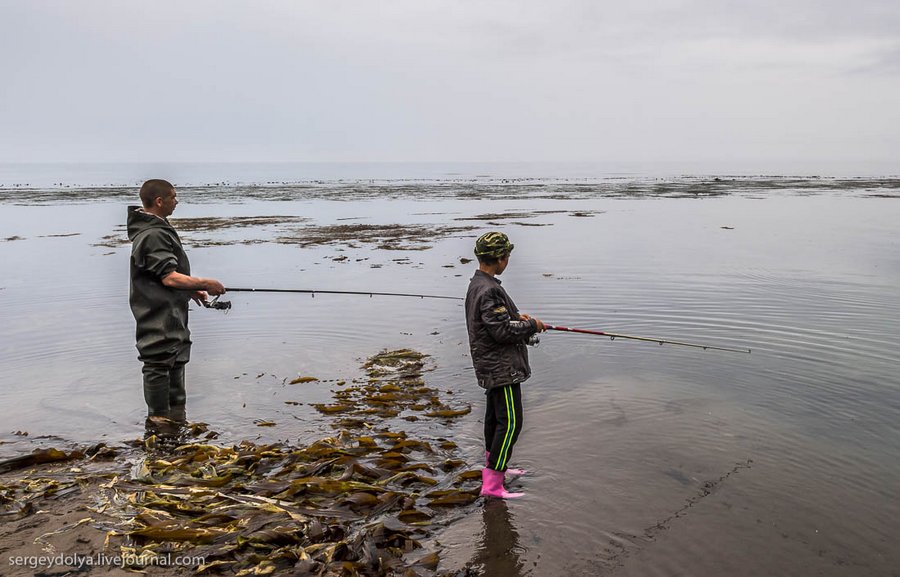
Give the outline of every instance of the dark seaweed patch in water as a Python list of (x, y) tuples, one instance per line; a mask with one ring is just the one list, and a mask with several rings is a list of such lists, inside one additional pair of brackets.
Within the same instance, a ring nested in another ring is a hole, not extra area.
[[(279, 227), (286, 228), (290, 225), (308, 222), (310, 218), (295, 216), (271, 215), (265, 216), (206, 217), (184, 218), (169, 217), (169, 221), (182, 237), (184, 244), (190, 247), (223, 246), (242, 244), (256, 244), (272, 241), (263, 238), (237, 239), (202, 237), (203, 233), (215, 233), (237, 229)], [(113, 234), (102, 237), (94, 246), (114, 248), (130, 243), (124, 225), (119, 225)]]
[(117, 232), (101, 237), (98, 242), (92, 244), (92, 246), (98, 247), (115, 248), (130, 244), (130, 241), (127, 237), (124, 226), (116, 227)]
[(569, 212), (564, 210), (542, 210), (540, 211), (512, 211), (501, 213), (489, 213), (481, 214), (469, 217), (460, 217), (453, 219), (459, 221), (493, 221), (515, 219), (522, 219), (533, 218), (547, 214), (559, 214)]
[(307, 222), (309, 218), (294, 216), (238, 216), (234, 217), (210, 217), (188, 218), (169, 218), (170, 223), (180, 232), (205, 232), (228, 229), (277, 225)]
[(351, 248), (358, 248), (363, 245), (375, 245), (375, 248), (389, 250), (425, 250), (431, 248), (434, 241), (467, 233), (476, 228), (471, 226), (415, 225), (387, 224), (347, 224), (343, 225), (311, 226), (295, 229), (288, 235), (279, 236), (276, 241), (282, 244), (296, 244), (303, 247), (330, 245), (341, 245)]
[(238, 216), (230, 217), (169, 218), (170, 222), (177, 231), (185, 236), (185, 245), (193, 247), (226, 246), (241, 244), (258, 244), (272, 241), (270, 239), (258, 237), (238, 239), (228, 238), (201, 236), (205, 233), (210, 234), (238, 229), (256, 228), (262, 230), (273, 227), (281, 231), (290, 230), (289, 226), (310, 221), (308, 218), (296, 216)]
[[(464, 235), (477, 227), (469, 226), (380, 224), (349, 224), (318, 226), (290, 226), (310, 220), (304, 217), (284, 216), (170, 219), (173, 226), (181, 235), (183, 243), (189, 247), (202, 247), (268, 243), (291, 244), (306, 247), (333, 245), (356, 248), (366, 245), (385, 250), (426, 250), (432, 247), (434, 241), (450, 237)], [(238, 229), (255, 228), (264, 228), (278, 226), (275, 237), (256, 236), (242, 239), (220, 238), (202, 238), (200, 234)], [(102, 237), (94, 246), (116, 248), (129, 243), (124, 226), (119, 226), (116, 233)], [(338, 257), (334, 260), (344, 260), (348, 257)]]
[(408, 349), (385, 351), (368, 359), (364, 366), (367, 376), (367, 382), (350, 386), (334, 392), (335, 403), (329, 405), (319, 404), (313, 405), (318, 411), (327, 414), (339, 413), (347, 417), (331, 426), (356, 428), (371, 426), (364, 419), (371, 417), (386, 419), (398, 417), (411, 421), (418, 420), (419, 416), (448, 419), (468, 414), (472, 410), (469, 405), (452, 406), (442, 399), (437, 389), (427, 385), (423, 377), (427, 355)]
[[(89, 461), (76, 454), (59, 451), (27, 457), (32, 466), (42, 459), (57, 460), (79, 458), (78, 467), (35, 470), (0, 483), (0, 515), (8, 521), (28, 523), (38, 509), (54, 509), (62, 498), (84, 501), (83, 516), (75, 523), (44, 533), (43, 537), (72, 531), (84, 543), (99, 530), (105, 533), (104, 549), (130, 557), (133, 568), (145, 568), (154, 575), (157, 556), (173, 554), (203, 558), (195, 573), (239, 575), (282, 573), (320, 575), (435, 576), (439, 554), (423, 546), (433, 527), (448, 524), (478, 497), (479, 471), (466, 469), (454, 443), (443, 438), (418, 438), (405, 431), (386, 427), (384, 408), (418, 411), (413, 405), (421, 402), (441, 419), (468, 411), (449, 408), (423, 379), (428, 356), (408, 349), (382, 352), (365, 361), (366, 383), (334, 392), (360, 415), (355, 421), (343, 416), (333, 424), (342, 431), (306, 446), (242, 442), (232, 446), (210, 444), (196, 436), (215, 437), (200, 423), (181, 433), (183, 444), (163, 452), (157, 449), (165, 444), (152, 435), (143, 444), (147, 453), (128, 451), (129, 460), (107, 461), (116, 452), (88, 451)], [(40, 519), (46, 526), (54, 522), (46, 515)]]

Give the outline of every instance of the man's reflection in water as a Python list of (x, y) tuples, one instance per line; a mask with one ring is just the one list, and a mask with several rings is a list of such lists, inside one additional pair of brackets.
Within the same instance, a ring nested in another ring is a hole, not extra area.
[(481, 540), (473, 558), (468, 565), (469, 571), (466, 575), (481, 575), (485, 577), (523, 577), (524, 562), (519, 558), (520, 553), (524, 551), (519, 542), (519, 536), (512, 522), (512, 518), (506, 501), (501, 499), (488, 499), (483, 508), (484, 531)]

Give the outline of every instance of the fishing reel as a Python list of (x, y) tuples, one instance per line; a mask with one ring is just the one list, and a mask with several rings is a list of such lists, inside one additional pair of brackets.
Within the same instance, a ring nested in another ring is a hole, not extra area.
[(535, 347), (539, 344), (540, 340), (539, 336), (536, 332), (535, 334), (531, 335), (526, 342), (526, 345)]
[(227, 311), (231, 309), (232, 305), (231, 301), (220, 301), (219, 298), (220, 295), (215, 297), (212, 301), (204, 301), (203, 306), (210, 309)]

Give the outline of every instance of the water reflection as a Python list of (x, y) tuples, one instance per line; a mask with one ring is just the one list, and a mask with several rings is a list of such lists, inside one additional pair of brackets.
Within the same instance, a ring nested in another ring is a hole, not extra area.
[(498, 576), (509, 577), (522, 577), (524, 573), (524, 564), (519, 555), (524, 551), (519, 542), (519, 536), (514, 525), (506, 501), (497, 499), (488, 499), (483, 508), (483, 521), (484, 527), (480, 542), (474, 556), (469, 564), (469, 575), (482, 575), (488, 577)]

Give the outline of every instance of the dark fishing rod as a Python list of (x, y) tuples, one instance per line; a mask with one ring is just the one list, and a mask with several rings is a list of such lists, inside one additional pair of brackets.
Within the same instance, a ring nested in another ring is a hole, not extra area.
[(281, 289), (259, 288), (233, 288), (225, 287), (226, 292), (256, 292), (279, 293), (296, 293), (309, 294), (314, 297), (317, 294), (335, 294), (373, 296), (387, 296), (424, 298), (455, 300), (465, 300), (461, 297), (437, 295), (419, 294), (385, 292), (359, 291), (323, 290), (299, 289)]
[(669, 340), (651, 337), (645, 337), (591, 330), (548, 325), (544, 324), (546, 330), (552, 330), (587, 334), (601, 336), (606, 336), (613, 340), (617, 338), (654, 342), (660, 345), (667, 344), (699, 348), (706, 350), (716, 350), (751, 354), (751, 349), (743, 349), (723, 347)]

